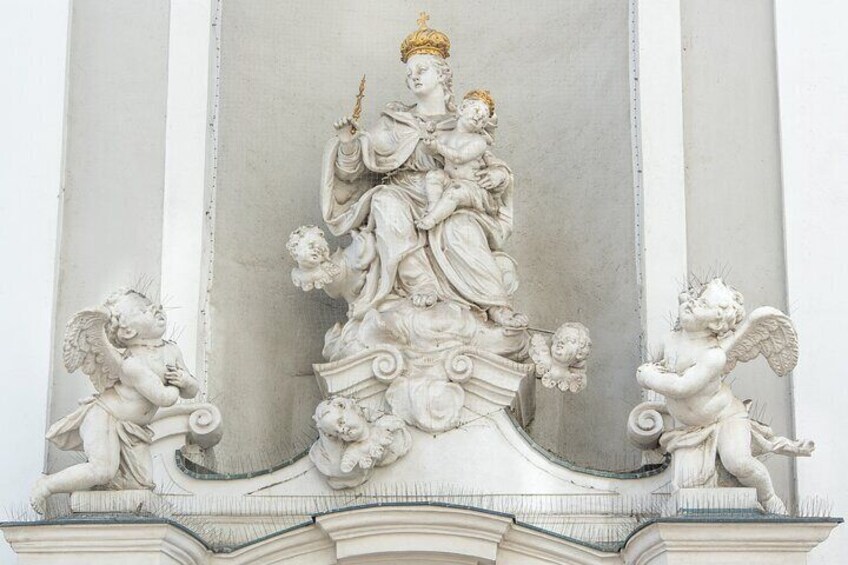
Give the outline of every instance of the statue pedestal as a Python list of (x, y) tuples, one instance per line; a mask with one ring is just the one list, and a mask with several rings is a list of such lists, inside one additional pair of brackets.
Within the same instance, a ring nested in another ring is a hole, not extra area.
[(688, 514), (704, 512), (740, 511), (753, 512), (759, 512), (760, 508), (756, 496), (756, 490), (752, 488), (682, 488), (675, 491), (670, 497), (668, 511), (670, 515)]
[(372, 411), (382, 411), (389, 407), (392, 414), (402, 418), (409, 424), (431, 433), (444, 432), (481, 417), (493, 414), (504, 408), (514, 408), (521, 422), (532, 420), (533, 399), (528, 391), (534, 390), (532, 386), (533, 365), (518, 363), (472, 346), (460, 346), (448, 352), (439, 352), (431, 357), (419, 355), (412, 360), (392, 345), (383, 344), (335, 362), (313, 365), (324, 396), (342, 396), (356, 400), (359, 405)]

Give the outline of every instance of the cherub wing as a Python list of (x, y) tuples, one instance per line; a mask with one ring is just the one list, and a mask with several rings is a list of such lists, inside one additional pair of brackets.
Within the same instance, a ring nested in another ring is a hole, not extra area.
[(722, 344), (727, 356), (727, 360), (724, 370), (725, 374), (729, 373), (739, 361), (747, 362), (761, 354), (765, 357), (773, 371), (781, 377), (793, 370), (797, 363), (799, 354), (797, 335), (789, 317), (777, 309), (770, 307), (761, 307), (754, 310), (731, 337)]
[(121, 353), (109, 341), (106, 334), (106, 325), (110, 319), (110, 314), (105, 308), (99, 307), (79, 312), (67, 323), (63, 346), (63, 361), (67, 371), (72, 372), (81, 369), (90, 379), (97, 392), (101, 393), (112, 385), (120, 378), (122, 358)]
[(538, 334), (534, 334), (531, 338), (529, 352), (531, 358), (536, 365), (536, 372), (540, 377), (550, 372), (552, 367), (552, 359), (550, 353), (550, 349), (544, 337)]

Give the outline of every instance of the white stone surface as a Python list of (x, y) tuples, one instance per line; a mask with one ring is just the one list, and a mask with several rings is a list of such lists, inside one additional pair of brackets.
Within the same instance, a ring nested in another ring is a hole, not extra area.
[(717, 512), (728, 511), (743, 511), (756, 512), (761, 509), (758, 503), (756, 490), (752, 488), (680, 488), (671, 494), (666, 512), (671, 515), (677, 515), (685, 513), (695, 513), (709, 511)]
[(718, 563), (725, 565), (748, 565), (755, 563), (766, 565), (806, 565), (809, 551), (827, 538), (835, 523), (744, 523), (730, 521), (725, 523), (658, 523), (637, 532), (627, 543), (623, 552), (624, 561), (629, 565), (712, 565)]
[(109, 515), (122, 514), (128, 515), (155, 514), (161, 514), (164, 506), (160, 497), (150, 490), (139, 489), (137, 490), (109, 491), (79, 491), (71, 493), (69, 500), (70, 509), (72, 513), (81, 514), (105, 514)]
[[(848, 191), (846, 185), (848, 166), (848, 73), (840, 72), (848, 58), (848, 47), (842, 23), (848, 19), (848, 4), (839, 0), (800, 2), (781, 0), (775, 3), (778, 75), (780, 91), (780, 114), (788, 305), (795, 324), (803, 340), (799, 362), (793, 374), (793, 398), (796, 434), (819, 439), (816, 457), (796, 463), (799, 500), (817, 496), (828, 500), (833, 515), (848, 516), (848, 491), (845, 487), (845, 471), (848, 467), (848, 451), (837, 430), (848, 430), (848, 389), (845, 385), (845, 333), (842, 323), (848, 316), (848, 296), (843, 290), (848, 282), (848, 269), (844, 242), (848, 240)], [(809, 564), (826, 565), (843, 561), (848, 553), (848, 531), (844, 526), (835, 530), (830, 540), (810, 554)]]
[(197, 361), (204, 341), (199, 334), (200, 306), (205, 287), (199, 262), (204, 250), (204, 213), (207, 166), (207, 134), (210, 91), (210, 60), (212, 53), (212, 7), (215, 0), (174, 0), (170, 2), (168, 52), (167, 105), (166, 114), (161, 274), (161, 294), (173, 308), (170, 314), (171, 321), (179, 330), (179, 339), (187, 364), (196, 368), (201, 381), (201, 393), (205, 392), (205, 370)]
[(642, 280), (643, 356), (658, 348), (668, 328), (668, 315), (677, 307), (674, 298), (687, 274), (686, 209), (684, 170), (682, 58), (681, 45), (681, 0), (638, 0), (631, 3), (633, 35), (636, 46), (633, 53), (632, 71), (634, 98), (634, 177), (639, 199), (636, 203), (636, 228), (639, 235), (639, 258)]
[(118, 561), (132, 565), (165, 564), (202, 565), (287, 563), (292, 565), (337, 564), (372, 565), (392, 563), (409, 563), (419, 565), (532, 565), (569, 564), (592, 565), (706, 565), (718, 562), (729, 565), (804, 565), (808, 551), (826, 539), (834, 523), (726, 523), (716, 524), (661, 522), (649, 525), (633, 535), (621, 552), (604, 551), (545, 534), (515, 523), (510, 516), (452, 507), (426, 506), (388, 506), (363, 508), (320, 515), (311, 524), (263, 539), (231, 552), (214, 554), (186, 532), (169, 524), (75, 524), (4, 527), (4, 535), (18, 553), (20, 565), (53, 565), (59, 556), (68, 565), (107, 565)]
[[(619, 478), (609, 475), (584, 473), (553, 461), (546, 453), (530, 444), (504, 411), (478, 417), (457, 429), (436, 435), (410, 428), (414, 448), (389, 466), (375, 468), (363, 489), (350, 491), (350, 495), (386, 492), (402, 492), (411, 485), (418, 485), (434, 499), (450, 500), (451, 493), (498, 498), (544, 493), (556, 497), (585, 497), (606, 513), (615, 513), (614, 509), (630, 500), (650, 497), (651, 493), (662, 493), (671, 479), (670, 469), (641, 477)], [(170, 493), (195, 494), (198, 508), (214, 504), (216, 499), (235, 500), (246, 508), (254, 508), (261, 515), (263, 502), (275, 497), (280, 505), (293, 497), (325, 497), (333, 492), (308, 457), (304, 457), (285, 467), (267, 473), (226, 480), (206, 480), (186, 474), (176, 466), (173, 454), (184, 443), (184, 438), (172, 437), (154, 441), (152, 448), (157, 483), (169, 485)], [(570, 507), (580, 514), (575, 502)]]
[(199, 565), (209, 563), (207, 551), (201, 543), (183, 531), (168, 524), (114, 524), (105, 529), (102, 525), (69, 525), (65, 524), (34, 528), (26, 527), (3, 528), (6, 539), (17, 554), (17, 565), (52, 565), (58, 563), (65, 565), (106, 565), (118, 562), (128, 565)]
[[(35, 0), (4, 5), (4, 16), (0, 21), (0, 62), (6, 87), (0, 90), (0, 257), (4, 279), (0, 287), (0, 341), (4, 360), (3, 393), (0, 397), (0, 428), (7, 432), (0, 435), (0, 453), (6, 454), (0, 474), (0, 508), (12, 510), (23, 507), (26, 487), (44, 468), (44, 427), (47, 419), (55, 283), (56, 253), (63, 134), (69, 3), (57, 3), (52, 0)], [(0, 542), (0, 563), (10, 563), (14, 559), (11, 548)]]

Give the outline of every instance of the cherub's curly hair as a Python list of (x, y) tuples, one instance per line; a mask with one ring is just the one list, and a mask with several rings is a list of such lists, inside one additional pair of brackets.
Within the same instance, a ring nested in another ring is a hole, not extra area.
[[(743, 295), (736, 289), (728, 284), (721, 278), (714, 278), (704, 283), (699, 281), (691, 282), (682, 296), (693, 297), (701, 297), (707, 289), (713, 285), (719, 285), (728, 291), (732, 297), (732, 301), (725, 308), (719, 305), (720, 313), (710, 325), (710, 329), (720, 336), (726, 335), (727, 333), (735, 331), (739, 324), (745, 319), (746, 313)], [(678, 319), (676, 327), (678, 330), (680, 323)]]
[(322, 239), (325, 239), (323, 231), (318, 227), (314, 225), (306, 225), (298, 228), (290, 234), (286, 247), (290, 254), (295, 258), (296, 248), (299, 243), (307, 234), (312, 233), (318, 236)]
[(337, 437), (339, 432), (334, 428), (328, 428), (323, 421), (324, 417), (334, 409), (339, 409), (343, 410), (353, 408), (362, 418), (367, 420), (365, 411), (355, 400), (345, 397), (337, 396), (322, 401), (317, 406), (313, 418), (317, 429), (326, 436), (331, 437)]
[(128, 295), (136, 295), (148, 301), (148, 297), (141, 292), (132, 288), (121, 288), (110, 295), (106, 300), (103, 305), (110, 314), (110, 318), (105, 327), (107, 338), (114, 346), (123, 349), (127, 347), (126, 343), (119, 335), (119, 330), (126, 327), (117, 308), (118, 303)]

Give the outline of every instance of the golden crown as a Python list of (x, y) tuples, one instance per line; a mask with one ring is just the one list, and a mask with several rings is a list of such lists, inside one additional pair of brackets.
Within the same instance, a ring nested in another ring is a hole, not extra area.
[(495, 102), (489, 91), (480, 89), (478, 89), (467, 92), (463, 98), (464, 100), (473, 99), (483, 101), (488, 107), (490, 117), (494, 116), (495, 108)]
[(410, 57), (416, 54), (428, 54), (440, 56), (444, 59), (449, 58), (450, 42), (448, 37), (443, 33), (428, 27), (427, 22), (430, 16), (422, 11), (417, 21), (419, 28), (415, 31), (406, 37), (401, 45), (401, 61), (406, 63)]

